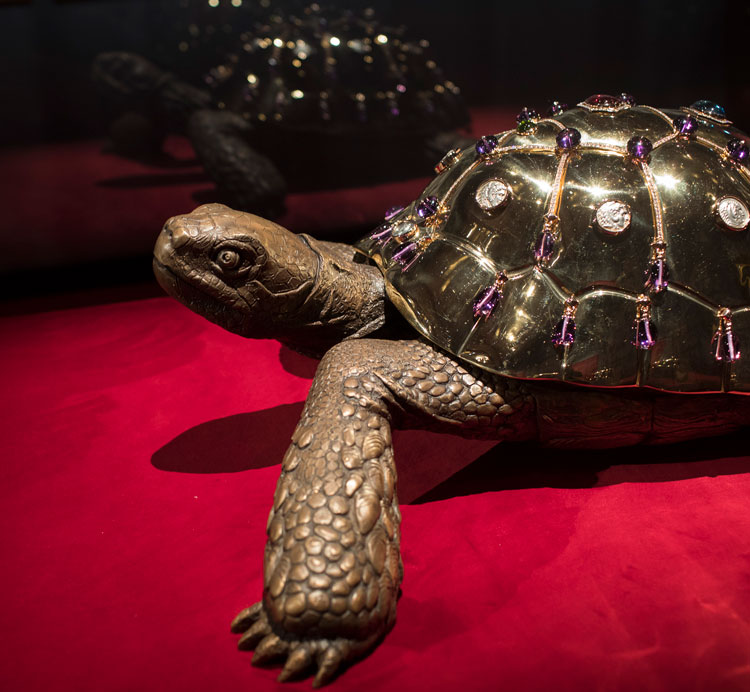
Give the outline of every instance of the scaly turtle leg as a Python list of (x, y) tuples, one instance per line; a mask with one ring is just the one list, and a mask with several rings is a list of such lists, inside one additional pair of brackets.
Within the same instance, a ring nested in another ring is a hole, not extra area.
[(459, 434), (504, 439), (529, 439), (537, 436), (533, 402), (524, 392), (524, 385), (483, 373), (477, 376), (425, 342), (364, 339), (341, 342), (330, 350), (322, 360), (284, 462), (268, 524), (263, 601), (241, 612), (232, 624), (232, 631), (242, 634), (239, 649), (255, 649), (254, 665), (284, 657), (285, 665), (279, 680), (298, 675), (316, 662), (315, 687), (329, 682), (342, 664), (368, 652), (394, 624), (398, 589), (403, 575), (398, 544), (400, 516), (395, 489), (396, 474), (391, 443), (391, 427), (454, 428)]

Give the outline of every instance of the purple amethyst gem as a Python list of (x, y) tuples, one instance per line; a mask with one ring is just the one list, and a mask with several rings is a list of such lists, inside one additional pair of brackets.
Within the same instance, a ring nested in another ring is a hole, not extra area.
[(476, 143), (475, 148), (478, 154), (482, 155), (486, 155), (492, 152), (498, 145), (498, 139), (493, 135), (487, 135), (481, 137)]
[(557, 347), (571, 345), (574, 343), (575, 339), (576, 328), (575, 319), (569, 315), (564, 315), (560, 321), (556, 326), (552, 334), (552, 344)]
[(737, 163), (745, 165), (747, 164), (750, 157), (750, 149), (744, 141), (734, 138), (727, 143), (726, 148), (730, 158)]
[(554, 237), (552, 233), (546, 230), (539, 235), (535, 244), (534, 254), (536, 261), (548, 261), (553, 253), (554, 247)]
[(653, 322), (647, 317), (642, 317), (637, 319), (634, 328), (634, 337), (633, 342), (639, 350), (649, 350), (656, 344), (656, 331)]
[(568, 105), (557, 101), (553, 101), (550, 105), (547, 111), (548, 116), (555, 117), (562, 114), (568, 107)]
[(623, 92), (620, 96), (621, 101), (632, 107), (636, 105), (636, 101), (634, 97), (629, 93)]
[(438, 200), (436, 196), (430, 196), (423, 199), (417, 206), (416, 210), (419, 217), (425, 219), (435, 214), (438, 208)]
[(473, 314), (476, 319), (482, 316), (486, 319), (493, 313), (502, 296), (501, 292), (498, 286), (493, 284), (480, 292), (477, 296), (473, 303)]
[(565, 150), (570, 150), (579, 144), (581, 139), (581, 134), (576, 128), (567, 128), (560, 131), (557, 136), (556, 139), (557, 146)]
[(740, 359), (741, 354), (739, 340), (731, 330), (724, 330), (714, 337), (714, 356), (717, 361), (728, 362), (734, 362)]
[(649, 268), (646, 272), (646, 276), (645, 287), (655, 293), (662, 292), (668, 288), (669, 280), (669, 270), (665, 259), (655, 259)]
[(373, 241), (380, 243), (385, 242), (391, 238), (392, 228), (391, 224), (385, 223), (377, 227), (373, 232), (370, 237)]
[(413, 242), (409, 242), (399, 247), (397, 251), (392, 256), (392, 260), (398, 263), (405, 268), (416, 258), (418, 249), (417, 243)]
[(695, 134), (698, 128), (698, 123), (696, 119), (689, 115), (681, 116), (674, 119), (673, 123), (679, 135), (685, 137), (689, 137)]
[(540, 118), (539, 114), (536, 110), (532, 108), (524, 107), (519, 113), (516, 118), (518, 124), (525, 120), (537, 120)]
[(634, 159), (641, 160), (647, 159), (652, 150), (653, 146), (649, 139), (645, 137), (633, 136), (627, 143), (627, 151)]
[(388, 209), (385, 213), (385, 220), (388, 221), (392, 220), (392, 219), (403, 211), (405, 207), (401, 205), (394, 205)]

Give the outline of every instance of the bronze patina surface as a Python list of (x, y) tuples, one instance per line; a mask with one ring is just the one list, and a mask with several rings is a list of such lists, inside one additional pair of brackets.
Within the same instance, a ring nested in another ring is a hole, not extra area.
[[(534, 441), (548, 447), (603, 448), (642, 443), (661, 443), (724, 433), (750, 424), (750, 378), (738, 337), (749, 338), (747, 206), (750, 202), (744, 135), (700, 110), (659, 111), (613, 97), (598, 97), (551, 119), (523, 118), (516, 131), (480, 140), (477, 150), (447, 156), (425, 194), (355, 248), (296, 235), (267, 220), (214, 204), (168, 221), (157, 241), (153, 267), (165, 291), (217, 324), (246, 337), (274, 337), (300, 351), (323, 356), (283, 465), (268, 523), (262, 600), (239, 614), (232, 625), (242, 649), (255, 649), (253, 664), (279, 659), (284, 663), (280, 681), (315, 670), (315, 686), (329, 682), (343, 664), (369, 652), (394, 624), (402, 568), (399, 551), (399, 514), (391, 429), (422, 428), (490, 439)], [(386, 296), (401, 310), (417, 334), (390, 308)], [(366, 263), (362, 251), (379, 265)]]

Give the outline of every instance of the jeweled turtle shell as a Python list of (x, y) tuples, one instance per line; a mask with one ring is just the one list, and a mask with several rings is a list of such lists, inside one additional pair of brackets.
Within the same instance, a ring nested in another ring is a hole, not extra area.
[(720, 107), (700, 101), (689, 108), (663, 109), (635, 105), (632, 97), (595, 96), (568, 110), (556, 109), (555, 118), (541, 118), (527, 109), (516, 130), (480, 138), (475, 149), (449, 153), (421, 197), (389, 220), (358, 246), (383, 269), (389, 297), (416, 329), (433, 342), (471, 363), (512, 378), (556, 380), (607, 387), (645, 386), (679, 392), (750, 391), (750, 354), (741, 358), (740, 341), (750, 341), (750, 185), (748, 137), (731, 126)]

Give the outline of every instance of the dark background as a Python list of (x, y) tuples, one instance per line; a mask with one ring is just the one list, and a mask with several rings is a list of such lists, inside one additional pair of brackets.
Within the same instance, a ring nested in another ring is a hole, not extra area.
[[(639, 101), (659, 106), (685, 105), (703, 97), (721, 103), (741, 128), (750, 130), (750, 62), (747, 57), (750, 4), (745, 0), (636, 0), (629, 2), (566, 1), (412, 0), (355, 1), (337, 3), (346, 8), (373, 7), (384, 22), (407, 24), (413, 37), (429, 39), (439, 63), (464, 92), (469, 104), (526, 104), (540, 106), (553, 99), (575, 102), (595, 92), (614, 93), (630, 91)], [(164, 13), (162, 0), (35, 0), (0, 4), (0, 44), (3, 48), (0, 69), (0, 146), (99, 135), (104, 131), (99, 100), (89, 84), (91, 59), (100, 51), (122, 49), (157, 57), (162, 47), (162, 38), (178, 12)]]
[[(60, 157), (59, 151), (102, 150), (109, 122), (103, 102), (92, 85), (90, 71), (93, 58), (102, 51), (125, 50), (140, 53), (163, 65), (175, 54), (173, 38), (186, 21), (178, 3), (200, 0), (0, 0), (0, 204), (5, 211), (0, 217), (1, 252), (23, 269), (0, 272), (0, 314), (161, 294), (152, 277), (147, 249), (163, 219), (181, 209), (166, 202), (131, 235), (143, 234), (143, 251), (136, 254), (107, 247), (118, 209), (104, 209), (100, 213), (102, 260), (73, 259), (80, 217), (90, 220), (107, 191), (89, 169), (80, 174), (81, 159)], [(747, 57), (750, 4), (749, 0), (632, 0), (628, 2), (499, 0), (336, 0), (323, 4), (348, 9), (374, 8), (384, 26), (406, 25), (410, 39), (430, 39), (432, 55), (450, 79), (460, 85), (469, 106), (496, 106), (509, 114), (525, 104), (541, 110), (553, 99), (573, 104), (593, 93), (632, 93), (639, 102), (660, 106), (687, 105), (699, 99), (711, 99), (725, 106), (729, 117), (742, 129), (750, 131), (750, 62)], [(64, 179), (97, 180), (90, 188), (59, 185)], [(150, 190), (133, 190), (131, 206), (141, 208)], [(98, 170), (117, 162), (98, 157), (85, 164)], [(285, 9), (305, 3), (300, 0), (271, 0)], [(123, 175), (116, 170), (95, 175), (110, 179)], [(153, 177), (162, 183), (169, 176), (158, 170)], [(34, 243), (43, 243), (44, 264)], [(54, 263), (54, 247), (65, 249)]]

